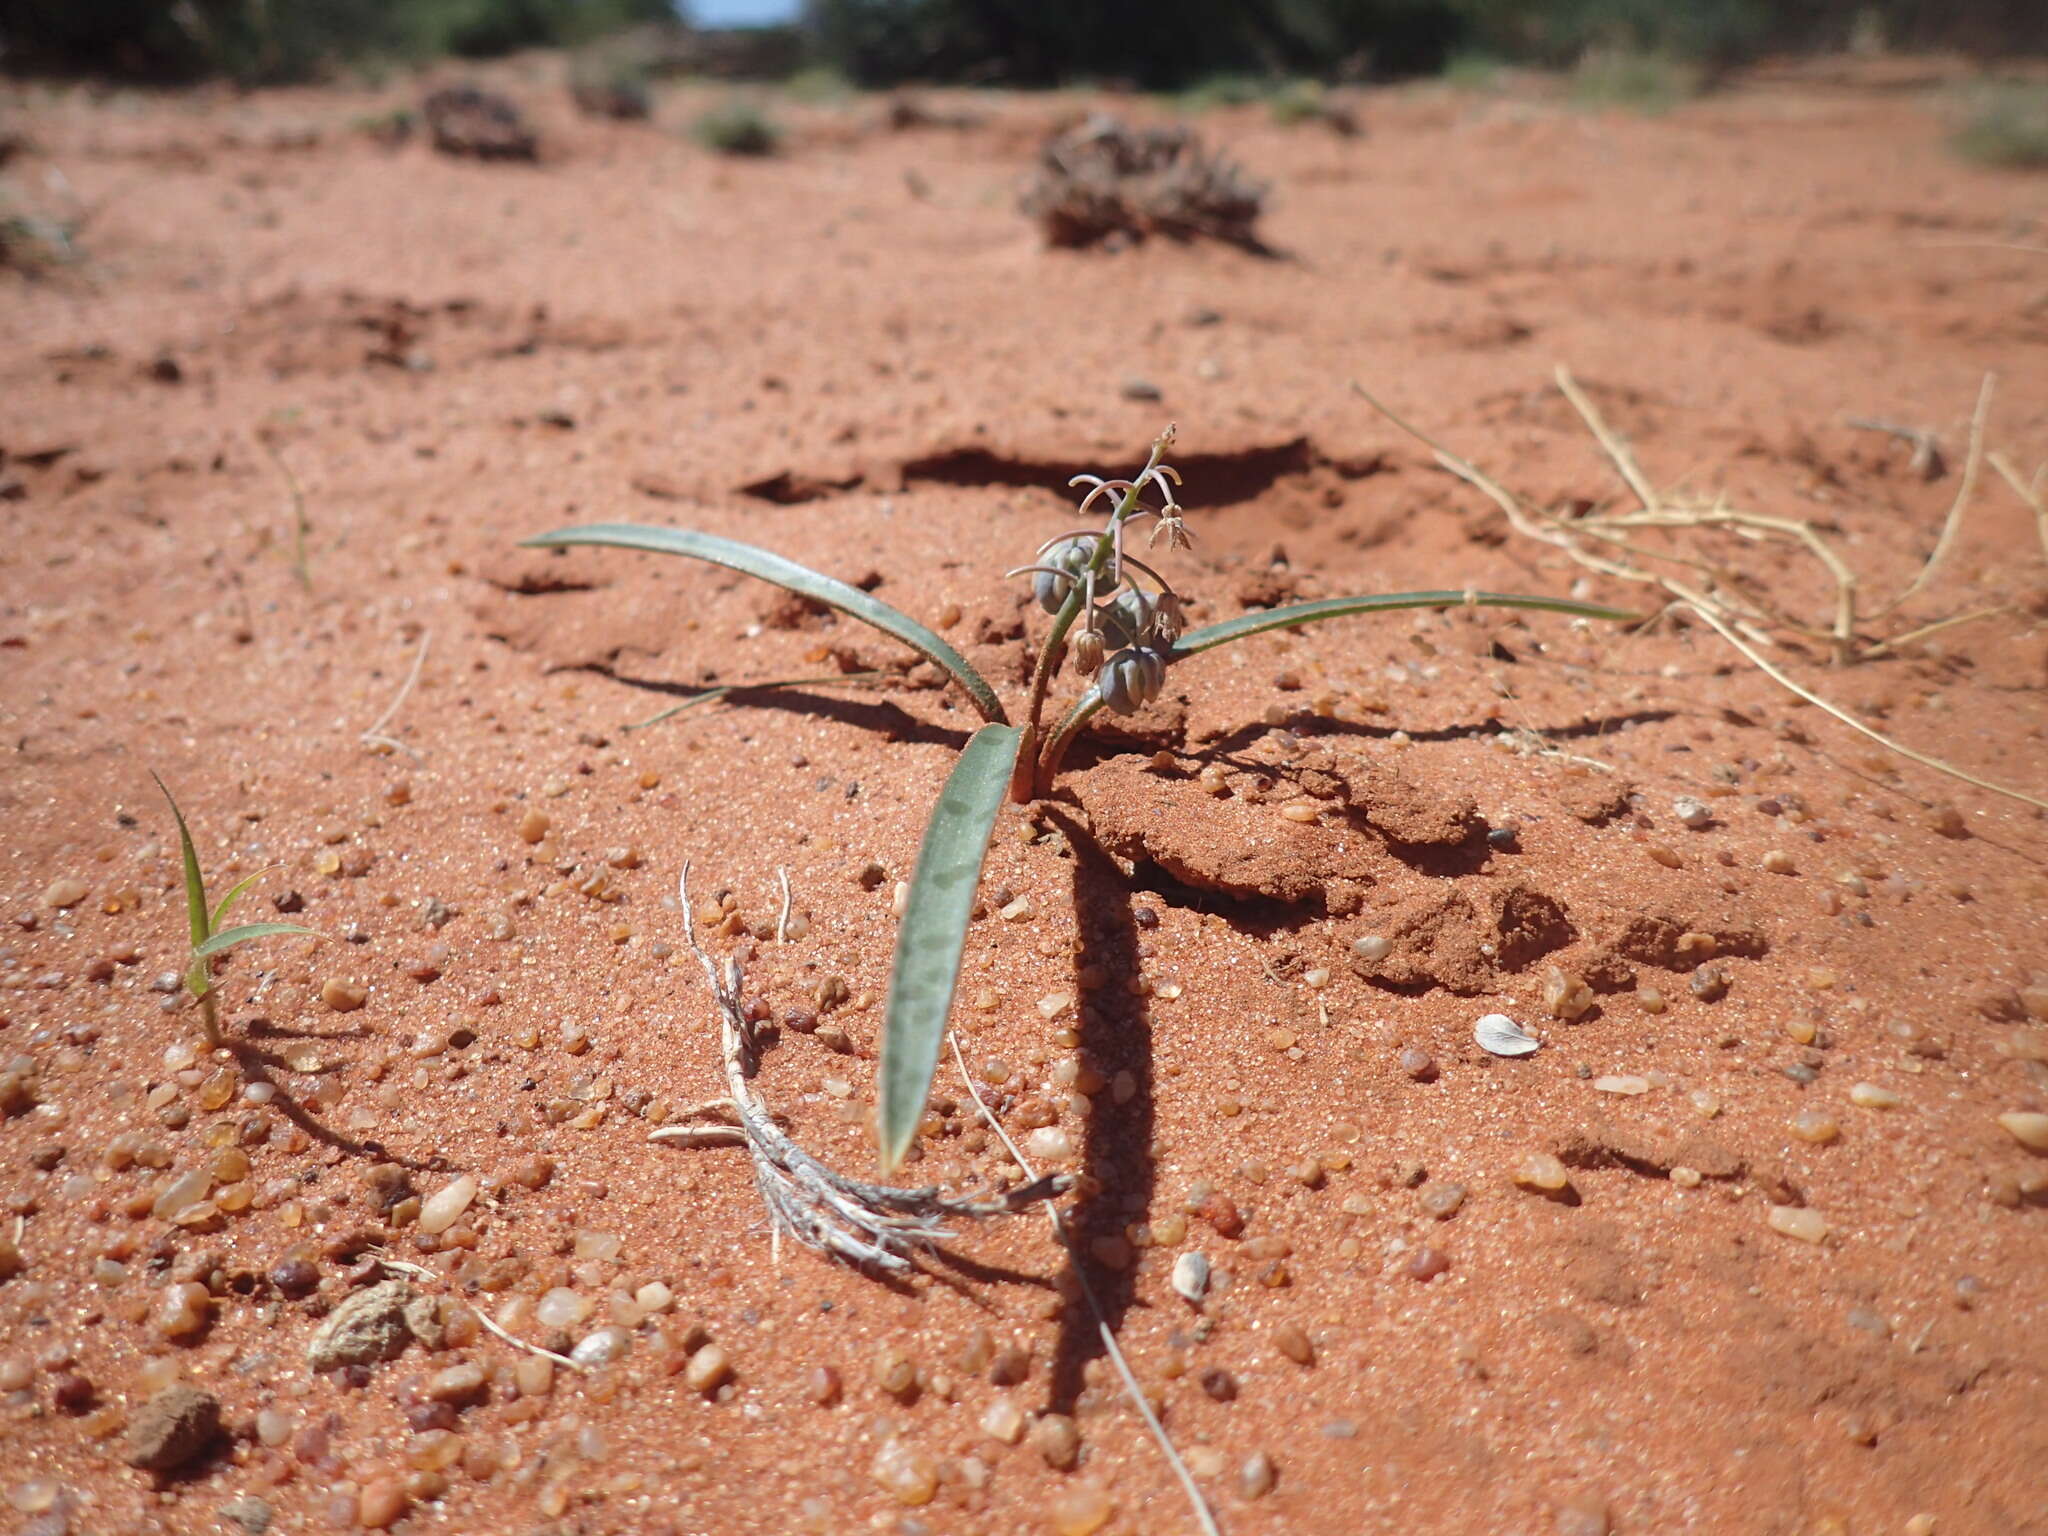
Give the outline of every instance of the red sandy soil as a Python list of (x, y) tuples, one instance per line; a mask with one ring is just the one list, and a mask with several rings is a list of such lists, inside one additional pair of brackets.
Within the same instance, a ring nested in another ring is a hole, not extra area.
[[(538, 167), (382, 147), (350, 126), (411, 92), (162, 97), (14, 88), (6, 108), (31, 143), (4, 174), (27, 207), (93, 209), (74, 268), (0, 278), (0, 705), (5, 712), (0, 1165), (21, 1267), (0, 1285), (6, 1522), (36, 1532), (322, 1530), (393, 1515), (408, 1532), (1014, 1532), (1193, 1530), (1175, 1479), (1121, 1393), (1044, 1220), (1029, 1214), (957, 1232), (956, 1261), (895, 1289), (769, 1237), (743, 1152), (648, 1143), (654, 1124), (722, 1091), (713, 1015), (672, 895), (684, 860), (759, 933), (748, 988), (781, 1018), (838, 976), (849, 994), (815, 1035), (784, 1029), (756, 1084), (806, 1145), (862, 1176), (895, 888), (973, 711), (871, 631), (806, 615), (729, 572), (638, 555), (517, 551), (518, 538), (579, 520), (681, 522), (783, 550), (938, 621), (1016, 698), (1041, 616), (1000, 573), (1068, 523), (1067, 474), (1129, 471), (1170, 417), (1198, 545), (1167, 564), (1205, 621), (1290, 596), (1465, 586), (1655, 603), (1527, 538), (1350, 392), (1353, 379), (1542, 506), (1607, 505), (1622, 489), (1550, 379), (1563, 360), (1661, 483), (1820, 526), (1877, 612), (1920, 568), (1955, 497), (1980, 378), (2001, 378), (1987, 439), (2024, 473), (2048, 453), (2048, 255), (2048, 184), (1951, 159), (1940, 72), (1762, 78), (1655, 120), (1429, 87), (1361, 96), (1362, 138), (1223, 113), (1203, 126), (1272, 187), (1268, 260), (1217, 246), (1050, 253), (1013, 205), (1034, 145), (1080, 98), (961, 98), (979, 127), (884, 131), (877, 102), (794, 109), (783, 156), (721, 162), (679, 132), (703, 98), (669, 95), (652, 126), (579, 123), (545, 58), (497, 72), (542, 128)], [(1229, 1532), (2012, 1532), (2048, 1530), (2048, 1170), (1995, 1117), (2048, 1107), (2048, 827), (2037, 809), (1892, 756), (1776, 686), (1697, 621), (1633, 631), (1463, 611), (1347, 621), (1189, 661), (1135, 745), (1085, 741), (1049, 803), (1004, 813), (986, 876), (1033, 915), (974, 925), (956, 1022), (969, 1060), (1014, 1128), (1057, 1117), (1087, 1178), (1066, 1204), (1123, 1347)], [(1984, 778), (2048, 796), (2043, 549), (2031, 515), (1988, 468), (1935, 578), (1865, 641), (1987, 606), (2007, 610), (1845, 669), (1781, 626), (1766, 654), (1882, 730)], [(215, 888), (266, 866), (245, 915), (296, 892), (320, 938), (255, 943), (219, 977), (237, 1057), (182, 1065), (199, 1020), (153, 987), (185, 945), (173, 830), (151, 770), (181, 797)], [(449, 1347), (320, 1377), (305, 1362), (318, 1319), (378, 1273), (371, 1247), (429, 1271)], [(512, 1348), (475, 1330), (463, 1299), (558, 1347), (606, 1320), (607, 1297), (659, 1280), (674, 1292), (616, 1365), (521, 1397)], [(225, 1434), (172, 1475), (129, 1468), (129, 1421), (173, 1379), (217, 1397)], [(1004, 1164), (947, 1062), (914, 1180), (984, 1188)], [(1833, 589), (1803, 554), (1717, 543), (1783, 610), (1822, 623)], [(839, 669), (892, 676), (704, 706), (644, 732), (622, 729), (702, 685)], [(984, 1428), (993, 1405), (1073, 1414), (1081, 1452), (1068, 1471)], [(447, 1234), (414, 1228), (399, 1175), (422, 1196), (468, 1174), (483, 1192)], [(243, 1149), (185, 1225), (148, 1214), (162, 1186)], [(205, 1331), (172, 1341), (151, 1320), (175, 1282), (208, 1287)], [(1938, 431), (1947, 472), (1928, 480), (1865, 415)], [(1471, 1029), (1500, 1010), (1544, 1039), (1534, 1057), (1487, 1057)], [(468, 1407), (422, 1406), (426, 1378), (468, 1360), (486, 1376)], [(707, 1397), (676, 1372), (708, 1335), (734, 1374)], [(1546, 1151), (1570, 1165), (1560, 1199), (1515, 1187), (1515, 1167)], [(552, 1339), (533, 1304), (559, 1286), (597, 1309)], [(1575, 1024), (1544, 1006), (1553, 966), (1595, 989)], [(1188, 1248), (1218, 1272), (1200, 1308), (1167, 1283)], [(287, 480), (303, 487), (310, 587), (295, 581)], [(1772, 1230), (1774, 1205), (1820, 1218), (1818, 1245)], [(808, 931), (773, 942), (781, 870)], [(1027, 1352), (1022, 1384), (993, 1384), (990, 1352)], [(1728, 990), (1704, 1002), (1690, 980), (1711, 953)], [(1787, 1129), (1805, 1111), (1839, 1124), (1827, 1145)], [(1248, 1499), (1240, 1468), (1263, 1452), (1277, 1477)], [(321, 989), (352, 980), (368, 1004), (337, 1013)]]

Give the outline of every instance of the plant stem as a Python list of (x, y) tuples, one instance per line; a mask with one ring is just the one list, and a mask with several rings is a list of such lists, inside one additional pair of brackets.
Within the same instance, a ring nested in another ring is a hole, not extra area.
[(216, 1001), (214, 993), (210, 990), (200, 996), (201, 1014), (208, 1050), (215, 1050), (223, 1047), (224, 1041), (219, 1025)]
[(1038, 656), (1033, 673), (1022, 741), (1011, 785), (1011, 799), (1017, 803), (1029, 803), (1037, 789), (1037, 766), (1042, 714), (1057, 657), (1068, 632), (1086, 600), (1088, 590), (1087, 575), (1100, 575), (1113, 552), (1118, 525), (1135, 509), (1144, 484), (1160, 462), (1171, 436), (1171, 428), (1154, 443), (1147, 463), (1124, 494), (1099, 537), (1095, 553), (1085, 570), (1076, 573), (1070, 593), (1060, 608)]

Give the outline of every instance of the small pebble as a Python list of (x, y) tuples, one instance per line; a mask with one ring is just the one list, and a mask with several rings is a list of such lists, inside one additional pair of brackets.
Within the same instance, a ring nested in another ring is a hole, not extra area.
[(42, 894), (42, 905), (54, 909), (67, 909), (82, 903), (90, 893), (90, 888), (85, 882), (74, 877), (61, 877), (50, 884)]
[(692, 1390), (702, 1393), (710, 1393), (730, 1379), (734, 1372), (725, 1350), (716, 1343), (705, 1343), (691, 1355), (685, 1367), (684, 1376), (686, 1385)]
[(1278, 1352), (1298, 1365), (1306, 1367), (1314, 1364), (1315, 1354), (1312, 1342), (1304, 1330), (1294, 1324), (1286, 1324), (1275, 1330), (1273, 1337), (1274, 1346)]
[(1902, 1101), (1900, 1095), (1881, 1086), (1860, 1081), (1849, 1089), (1848, 1096), (1852, 1104), (1865, 1109), (1888, 1109), (1898, 1107)]
[(1399, 1054), (1398, 1061), (1401, 1070), (1415, 1082), (1432, 1082), (1438, 1074), (1437, 1066), (1429, 1052), (1418, 1047), (1411, 1046), (1403, 1049)]
[(1210, 1265), (1205, 1255), (1197, 1251), (1190, 1251), (1180, 1255), (1175, 1261), (1171, 1274), (1171, 1284), (1176, 1293), (1191, 1303), (1199, 1303), (1207, 1291), (1210, 1275)]
[(1998, 1115), (1997, 1121), (2016, 1141), (2033, 1151), (2048, 1151), (2048, 1113), (2016, 1111)]
[(631, 1349), (632, 1335), (623, 1327), (611, 1325), (596, 1329), (582, 1338), (570, 1352), (571, 1358), (581, 1365), (594, 1367), (608, 1365), (624, 1357)]
[(1596, 1091), (1620, 1095), (1639, 1095), (1649, 1092), (1651, 1085), (1646, 1078), (1632, 1075), (1605, 1075), (1594, 1079), (1592, 1086)]
[(1554, 967), (1547, 972), (1542, 995), (1543, 1004), (1553, 1017), (1568, 1022), (1577, 1021), (1594, 1006), (1594, 996), (1588, 984), (1576, 974)]
[(1015, 1445), (1022, 1439), (1026, 1428), (1026, 1421), (1023, 1412), (1012, 1399), (1004, 1397), (990, 1404), (981, 1419), (981, 1430), (991, 1438), (1005, 1445)]
[(1109, 1522), (1115, 1507), (1108, 1493), (1100, 1486), (1090, 1482), (1079, 1482), (1055, 1495), (1049, 1507), (1049, 1517), (1056, 1536), (1091, 1536)]
[(1381, 935), (1366, 935), (1354, 940), (1351, 947), (1356, 956), (1368, 963), (1376, 963), (1384, 959), (1391, 953), (1392, 943)]
[(1456, 1214), (1464, 1202), (1468, 1192), (1464, 1184), (1445, 1181), (1429, 1181), (1417, 1191), (1418, 1204), (1426, 1215), (1439, 1220), (1445, 1220)]
[(1245, 1500), (1256, 1500), (1264, 1497), (1272, 1491), (1277, 1479), (1277, 1471), (1270, 1457), (1264, 1451), (1255, 1453), (1242, 1464), (1238, 1473), (1238, 1492)]
[(373, 1477), (356, 1498), (356, 1523), (364, 1530), (387, 1530), (396, 1524), (413, 1500), (403, 1483), (394, 1477)]
[(1409, 1278), (1424, 1282), (1434, 1279), (1448, 1272), (1451, 1267), (1451, 1262), (1447, 1254), (1433, 1247), (1424, 1246), (1415, 1250), (1403, 1267)]
[(1062, 1127), (1053, 1126), (1036, 1129), (1027, 1134), (1023, 1145), (1032, 1157), (1047, 1161), (1064, 1161), (1072, 1158), (1075, 1150), (1071, 1133)]
[(1045, 1413), (1032, 1424), (1029, 1434), (1030, 1444), (1050, 1467), (1062, 1470), (1073, 1466), (1078, 1458), (1081, 1437), (1074, 1420), (1068, 1415), (1057, 1413)]
[(331, 977), (322, 983), (319, 994), (322, 1002), (333, 1012), (348, 1012), (363, 1008), (367, 999), (367, 987), (361, 982), (349, 978)]
[(1563, 1190), (1569, 1186), (1569, 1173), (1561, 1160), (1551, 1154), (1539, 1152), (1526, 1155), (1516, 1164), (1511, 1176), (1516, 1184), (1525, 1188), (1550, 1193)]
[(1824, 1218), (1817, 1212), (1806, 1208), (1773, 1205), (1768, 1208), (1767, 1221), (1772, 1230), (1805, 1243), (1820, 1244), (1827, 1236), (1830, 1229)]
[(1713, 819), (1711, 808), (1702, 800), (1689, 796), (1681, 796), (1674, 801), (1673, 812), (1680, 824), (1691, 830), (1701, 830), (1709, 826)]
[(476, 1196), (479, 1187), (476, 1178), (463, 1174), (426, 1199), (421, 1207), (417, 1224), (420, 1231), (432, 1234), (444, 1232), (466, 1211)]
[(1788, 1124), (1789, 1133), (1800, 1140), (1819, 1145), (1829, 1144), (1839, 1138), (1840, 1128), (1836, 1121), (1817, 1110), (1805, 1110), (1797, 1114)]

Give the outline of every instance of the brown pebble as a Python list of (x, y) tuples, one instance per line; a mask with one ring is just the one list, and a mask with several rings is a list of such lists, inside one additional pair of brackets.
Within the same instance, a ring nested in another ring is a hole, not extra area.
[(352, 978), (331, 977), (322, 983), (319, 994), (322, 1002), (333, 1012), (348, 1012), (363, 1008), (367, 999), (367, 986)]
[(219, 1436), (221, 1428), (219, 1400), (210, 1394), (188, 1386), (178, 1385), (163, 1389), (148, 1399), (129, 1425), (124, 1446), (126, 1460), (130, 1466), (161, 1472), (173, 1471), (199, 1458)]
[(1404, 1271), (1410, 1278), (1420, 1281), (1428, 1281), (1444, 1274), (1451, 1268), (1451, 1262), (1447, 1254), (1433, 1247), (1425, 1246), (1416, 1250), (1404, 1266)]
[(1059, 1469), (1071, 1468), (1078, 1459), (1081, 1437), (1074, 1420), (1066, 1414), (1046, 1413), (1034, 1422), (1029, 1433), (1030, 1443), (1049, 1466)]
[(364, 1485), (359, 1495), (357, 1505), (357, 1522), (365, 1530), (386, 1530), (403, 1516), (411, 1501), (406, 1484), (397, 1478), (378, 1477)]
[(1201, 1202), (1194, 1214), (1206, 1222), (1223, 1238), (1236, 1238), (1243, 1230), (1245, 1221), (1236, 1204), (1225, 1195), (1214, 1193)]
[(1305, 1367), (1313, 1365), (1316, 1356), (1313, 1345), (1306, 1332), (1297, 1325), (1287, 1324), (1277, 1329), (1273, 1336), (1273, 1343), (1278, 1352), (1295, 1363)]
[(727, 1352), (716, 1343), (705, 1343), (690, 1356), (684, 1371), (685, 1382), (692, 1390), (702, 1393), (711, 1393), (731, 1378), (733, 1371)]
[(1198, 1378), (1198, 1383), (1204, 1393), (1214, 1401), (1227, 1402), (1234, 1400), (1238, 1392), (1238, 1385), (1234, 1376), (1228, 1371), (1220, 1367), (1212, 1367), (1203, 1371)]

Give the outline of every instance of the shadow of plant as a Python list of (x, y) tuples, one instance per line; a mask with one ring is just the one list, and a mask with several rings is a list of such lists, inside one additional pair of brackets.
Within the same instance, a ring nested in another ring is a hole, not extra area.
[[(1080, 995), (1078, 1061), (1105, 1080), (1088, 1120), (1082, 1148), (1082, 1182), (1066, 1217), (1076, 1262), (1087, 1265), (1087, 1279), (1110, 1333), (1116, 1334), (1134, 1297), (1135, 1276), (1130, 1264), (1115, 1269), (1096, 1258), (1097, 1244), (1123, 1243), (1126, 1225), (1146, 1219), (1157, 1179), (1152, 1153), (1154, 1122), (1152, 1033), (1146, 998), (1132, 994), (1125, 982), (1141, 973), (1137, 903), (1122, 872), (1079, 823), (1056, 809), (1049, 816), (1073, 848), (1072, 892), (1081, 943), (1076, 972), (1093, 968), (1105, 984)], [(1074, 1296), (1063, 1311), (1051, 1366), (1049, 1397), (1053, 1410), (1071, 1414), (1083, 1388), (1085, 1365), (1106, 1352), (1085, 1302)], [(1119, 1105), (1113, 1085), (1126, 1072), (1135, 1090)]]

